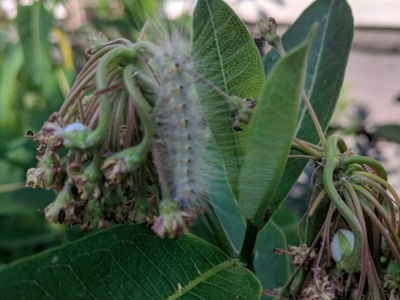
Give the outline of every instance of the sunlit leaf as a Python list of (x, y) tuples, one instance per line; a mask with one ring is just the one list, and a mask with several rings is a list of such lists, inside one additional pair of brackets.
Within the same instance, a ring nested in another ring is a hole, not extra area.
[[(263, 73), (261, 61), (256, 47), (250, 35), (242, 22), (228, 5), (220, 0), (199, 0), (194, 12), (193, 20), (192, 54), (195, 65), (195, 70), (210, 82), (228, 95), (236, 95), (244, 98), (248, 97), (255, 98), (259, 95), (263, 82)], [(207, 121), (223, 159), (228, 180), (233, 193), (237, 197), (238, 172), (241, 158), (241, 151), (237, 134), (232, 128), (232, 120), (230, 116), (228, 103), (202, 83), (198, 82), (197, 89), (204, 108)]]

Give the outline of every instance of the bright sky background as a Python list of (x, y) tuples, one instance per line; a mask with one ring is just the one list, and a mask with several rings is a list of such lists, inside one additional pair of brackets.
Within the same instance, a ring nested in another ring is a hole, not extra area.
[[(279, 22), (287, 24), (292, 23), (313, 0), (281, 0), (284, 4), (282, 5), (272, 0), (225, 0), (243, 20), (250, 22), (254, 22), (259, 19), (259, 11), (264, 11), (270, 16), (274, 17)], [(389, 27), (400, 27), (400, 0), (347, 0), (352, 8), (356, 26)], [(167, 9), (168, 15), (173, 18), (177, 17), (183, 11), (191, 11), (197, 0), (165, 0), (164, 4)]]

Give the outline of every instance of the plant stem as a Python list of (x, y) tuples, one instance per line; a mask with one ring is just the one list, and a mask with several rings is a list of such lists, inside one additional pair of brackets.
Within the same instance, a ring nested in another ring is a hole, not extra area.
[(315, 128), (319, 137), (323, 148), (326, 149), (326, 146), (327, 142), (323, 131), (318, 119), (307, 95), (304, 89), (303, 87), (302, 94), (303, 101), (306, 106), (312, 120)]
[(312, 148), (305, 142), (301, 140), (294, 137), (293, 136), (292, 141), (291, 149), (296, 150), (299, 152), (303, 153), (303, 154), (312, 156), (317, 159), (321, 159), (322, 158), (322, 154), (316, 150)]
[(355, 164), (366, 165), (372, 168), (379, 176), (381, 178), (385, 181), (387, 181), (387, 174), (385, 170), (381, 164), (377, 161), (376, 160), (369, 157), (361, 156), (356, 155), (358, 156), (347, 156), (344, 158), (344, 162), (345, 166), (350, 166), (348, 165)]
[(246, 267), (255, 274), (254, 262), (255, 252), (255, 247), (259, 228), (253, 225), (250, 221), (251, 220), (247, 220), (246, 229), (245, 235), (243, 241), (239, 254), (239, 258), (242, 262), (246, 263)]
[(355, 238), (354, 247), (351, 253), (340, 261), (340, 267), (349, 273), (354, 273), (360, 271), (360, 259), (362, 254), (364, 242), (360, 224), (357, 218), (343, 200), (337, 191), (334, 182), (334, 172), (340, 164), (339, 154), (336, 152), (338, 147), (342, 154), (347, 148), (342, 139), (337, 135), (332, 135), (329, 139), (326, 152), (326, 162), (323, 173), (323, 180), (327, 194), (345, 220), (346, 220)]
[(212, 230), (215, 241), (217, 242), (220, 249), (231, 258), (238, 258), (238, 252), (229, 237), (223, 225), (218, 216), (212, 203), (208, 202), (207, 201), (206, 206), (207, 206), (204, 214), (207, 221), (209, 225)]

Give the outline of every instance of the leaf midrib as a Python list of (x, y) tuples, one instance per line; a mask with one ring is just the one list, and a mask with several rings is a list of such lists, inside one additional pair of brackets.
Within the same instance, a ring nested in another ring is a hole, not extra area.
[(225, 91), (228, 95), (229, 93), (229, 91), (227, 83), (225, 71), (223, 62), (222, 58), (221, 49), (220, 51), (219, 41), (216, 28), (215, 27), (213, 15), (211, 11), (210, 5), (208, 0), (206, 0), (207, 9), (209, 14), (210, 20), (212, 25), (214, 38), (219, 61), (221, 70), (222, 77), (224, 82)]
[(177, 291), (168, 298), (168, 300), (173, 300), (178, 299), (182, 296), (190, 291), (196, 287), (200, 284), (204, 282), (209, 278), (222, 271), (230, 268), (236, 265), (240, 264), (239, 260), (229, 260), (217, 265), (212, 268), (201, 274), (193, 280), (189, 281), (185, 286), (179, 287), (178, 287)]

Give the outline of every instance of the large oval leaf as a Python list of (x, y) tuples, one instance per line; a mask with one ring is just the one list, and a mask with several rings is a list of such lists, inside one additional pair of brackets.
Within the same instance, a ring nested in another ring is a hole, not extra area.
[(218, 299), (260, 299), (261, 287), (255, 276), (236, 260), (231, 259), (213, 246), (191, 235), (184, 235), (180, 240), (159, 239), (149, 228), (135, 225), (124, 225), (105, 230), (78, 241), (15, 263), (0, 271), (0, 293), (4, 299), (146, 299), (209, 299), (210, 297)]
[[(193, 20), (192, 54), (195, 66), (195, 70), (215, 86), (227, 94), (243, 97), (257, 98), (263, 84), (263, 71), (261, 61), (256, 47), (250, 35), (242, 22), (227, 4), (220, 0), (199, 0), (194, 11)], [(223, 159), (228, 180), (233, 193), (237, 198), (238, 173), (241, 156), (241, 152), (237, 134), (232, 128), (232, 121), (230, 117), (228, 102), (201, 82), (197, 82), (197, 90), (204, 108), (207, 121)]]
[(240, 171), (239, 200), (239, 207), (243, 216), (258, 228), (262, 226), (266, 210), (278, 185), (286, 163), (295, 129), (300, 97), (302, 91), (306, 60), (309, 46), (311, 42), (310, 36), (302, 45), (291, 51), (276, 64), (268, 75), (256, 109), (249, 126), (246, 147), (246, 154)]
[[(351, 10), (345, 0), (320, 0), (315, 2), (308, 8), (304, 12), (282, 37), (283, 46), (287, 51), (301, 43), (306, 36), (311, 25), (316, 21), (320, 23), (320, 27), (311, 47), (307, 68), (307, 75), (304, 87), (316, 114), (323, 129), (326, 130), (328, 126), (337, 101), (342, 84), (346, 65), (352, 41), (354, 28)], [(272, 214), (286, 197), (306, 165), (307, 160), (291, 159), (287, 164), (283, 175), (269, 208)], [(312, 143), (318, 143), (319, 139), (309, 115), (303, 103), (301, 103), (296, 128), (296, 137)], [(273, 66), (279, 58), (278, 52), (273, 50), (268, 53), (263, 62), (266, 74), (270, 73)]]

